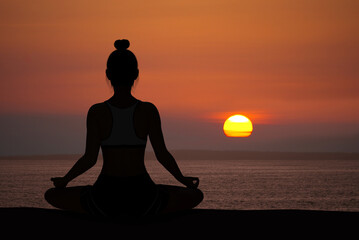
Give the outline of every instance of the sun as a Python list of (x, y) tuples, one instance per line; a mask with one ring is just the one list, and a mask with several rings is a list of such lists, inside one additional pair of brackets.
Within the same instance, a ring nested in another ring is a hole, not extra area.
[(226, 136), (229, 137), (248, 137), (252, 134), (253, 128), (252, 122), (245, 116), (237, 114), (228, 118), (225, 122), (223, 126), (223, 130)]

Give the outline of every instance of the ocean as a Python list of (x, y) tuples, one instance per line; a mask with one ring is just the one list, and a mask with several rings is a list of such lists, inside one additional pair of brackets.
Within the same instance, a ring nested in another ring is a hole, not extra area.
[[(204, 192), (205, 199), (197, 208), (216, 209), (258, 210), (271, 209), (294, 209), (340, 211), (359, 211), (359, 160), (339, 160), (176, 160), (185, 176), (195, 176), (200, 178), (200, 184), (199, 188)], [(52, 208), (43, 198), (44, 191), (53, 186), (50, 177), (62, 176), (70, 169), (77, 159), (71, 160), (4, 160), (0, 161), (0, 207), (29, 207)], [(181, 185), (155, 160), (146, 160), (146, 167), (152, 178), (156, 183), (176, 185)], [(69, 186), (93, 184), (101, 170), (102, 160), (99, 160), (97, 164), (87, 172), (71, 182)]]

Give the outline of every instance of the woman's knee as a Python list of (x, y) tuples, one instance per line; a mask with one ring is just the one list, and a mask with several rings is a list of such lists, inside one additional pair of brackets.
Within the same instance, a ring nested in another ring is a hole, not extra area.
[(53, 195), (54, 188), (52, 188), (48, 189), (44, 194), (44, 197), (46, 201), (50, 201), (48, 200), (51, 199)]
[(44, 196), (44, 197), (47, 202), (51, 204), (53, 204), (54, 199), (56, 199), (57, 191), (57, 189), (53, 188), (48, 189), (45, 193)]
[(195, 204), (196, 202), (196, 206), (202, 202), (204, 198), (204, 196), (203, 192), (199, 189), (194, 189), (194, 193), (193, 193)]
[(186, 193), (183, 196), (183, 200), (188, 202), (188, 203), (191, 207), (192, 208), (196, 207), (198, 205), (203, 201), (204, 197), (204, 196), (203, 192), (199, 189), (191, 189), (187, 188), (185, 189)]

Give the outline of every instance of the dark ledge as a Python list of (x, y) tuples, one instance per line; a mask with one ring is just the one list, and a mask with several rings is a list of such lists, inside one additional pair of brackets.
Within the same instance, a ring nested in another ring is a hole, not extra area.
[(300, 210), (230, 210), (198, 209), (141, 221), (129, 221), (98, 219), (84, 215), (53, 209), (31, 208), (0, 208), (0, 230), (3, 236), (10, 236), (6, 239), (17, 239), (21, 236), (30, 239), (142, 239), (203, 239), (207, 238), (212, 239), (217, 236), (221, 239), (248, 239), (246, 235), (253, 239), (271, 236), (289, 239), (300, 237), (331, 237), (336, 236), (342, 239), (349, 237), (354, 239), (358, 236), (359, 212), (322, 211)]

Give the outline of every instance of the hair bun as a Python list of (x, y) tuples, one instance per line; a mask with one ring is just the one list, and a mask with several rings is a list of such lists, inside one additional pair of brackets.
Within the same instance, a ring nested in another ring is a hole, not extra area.
[(118, 50), (126, 50), (128, 47), (129, 49), (130, 43), (127, 39), (122, 39), (120, 40), (116, 40), (114, 43), (115, 48)]

